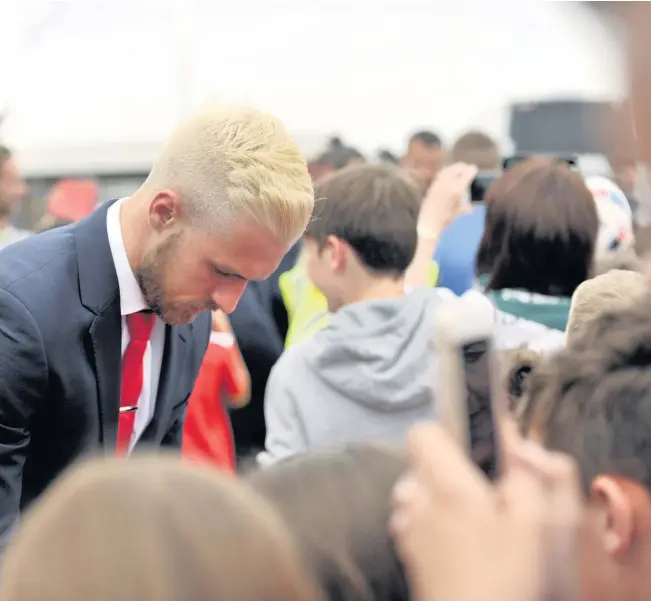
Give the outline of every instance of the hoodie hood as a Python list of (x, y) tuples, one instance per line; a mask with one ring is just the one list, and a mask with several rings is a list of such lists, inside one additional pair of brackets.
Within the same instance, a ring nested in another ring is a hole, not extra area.
[(402, 411), (432, 403), (431, 384), (433, 364), (430, 340), (429, 316), (435, 307), (443, 301), (443, 296), (432, 290), (416, 290), (400, 298), (365, 301), (346, 306), (333, 315), (329, 325), (314, 338), (306, 357), (315, 377), (350, 400), (380, 412)]

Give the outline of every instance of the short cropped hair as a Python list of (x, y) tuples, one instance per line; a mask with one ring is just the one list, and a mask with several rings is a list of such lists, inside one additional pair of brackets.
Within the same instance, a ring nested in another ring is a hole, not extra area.
[(315, 240), (321, 249), (329, 236), (334, 236), (344, 241), (354, 250), (362, 264), (371, 271), (400, 277), (406, 271), (414, 257), (417, 243), (417, 223), (421, 202), (421, 193), (412, 178), (398, 167), (386, 164), (348, 167), (322, 180), (317, 186), (316, 192), (318, 200), (315, 206), (314, 217), (306, 229), (306, 236)]
[(452, 147), (450, 154), (451, 162), (461, 162), (477, 166), (478, 169), (485, 171), (493, 171), (499, 169), (501, 162), (501, 154), (498, 146), (492, 138), (483, 132), (477, 131), (470, 131), (458, 138)]
[(532, 376), (528, 392), (531, 420), (529, 433), (535, 436), (549, 449), (569, 454), (578, 462), (584, 493), (588, 496), (592, 482), (598, 474), (609, 474), (629, 478), (651, 490), (651, 464), (648, 459), (648, 451), (651, 446), (651, 321), (649, 317), (651, 306), (649, 299), (645, 299), (629, 310), (601, 315), (595, 326), (575, 345), (547, 359)]
[(612, 270), (592, 279), (587, 280), (577, 287), (572, 298), (572, 302), (566, 332), (566, 341), (569, 346), (593, 323), (603, 314), (629, 308), (648, 292), (644, 276), (637, 272), (621, 270)]
[(334, 137), (329, 140), (327, 148), (316, 160), (317, 164), (330, 167), (335, 170), (340, 170), (346, 167), (353, 161), (364, 162), (365, 160), (364, 155), (356, 149), (351, 146), (345, 145), (339, 137)]
[(13, 155), (10, 149), (5, 146), (0, 145), (0, 179), (2, 176), (2, 171), (6, 163), (11, 159)]
[(432, 147), (440, 148), (442, 145), (442, 141), (440, 137), (436, 134), (430, 131), (426, 130), (422, 130), (412, 134), (409, 140), (410, 145), (415, 142), (419, 142), (425, 146)]
[(5, 162), (12, 158), (12, 153), (10, 149), (5, 146), (1, 145), (0, 146), (0, 169), (2, 168)]
[(487, 290), (514, 288), (545, 295), (570, 297), (578, 285), (588, 278), (591, 273), (599, 223), (595, 202), (582, 177), (562, 162), (540, 157), (521, 162), (502, 176), (489, 188), (484, 201), (486, 212), (484, 231), (477, 254), (477, 274), (488, 276)]
[(218, 229), (230, 220), (245, 218), (252, 219), (271, 232), (276, 239), (284, 243), (292, 243), (301, 236), (312, 212), (314, 201), (312, 184), (306, 162), (293, 138), (280, 120), (264, 112), (246, 106), (209, 104), (187, 118), (170, 136), (153, 166), (144, 187), (158, 189), (171, 188), (180, 194), (190, 222), (203, 228)]

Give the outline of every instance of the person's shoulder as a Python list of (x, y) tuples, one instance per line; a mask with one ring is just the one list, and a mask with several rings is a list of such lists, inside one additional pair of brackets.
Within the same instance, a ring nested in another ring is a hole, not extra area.
[(443, 287), (437, 287), (432, 289), (424, 288), (420, 289), (420, 293), (426, 296), (429, 301), (434, 304), (440, 304), (452, 301), (461, 301), (473, 303), (474, 306), (493, 307), (493, 304), (489, 298), (479, 290), (474, 288), (470, 289), (459, 295), (449, 288)]
[(298, 370), (304, 369), (308, 362), (307, 357), (313, 353), (315, 348), (319, 346), (319, 340), (321, 332), (318, 332), (312, 336), (285, 349), (272, 369), (272, 373), (277, 377), (281, 375), (284, 378), (288, 378)]
[(440, 261), (443, 256), (450, 252), (456, 257), (460, 251), (470, 256), (474, 253), (473, 246), (469, 243), (468, 236), (472, 240), (480, 237), (485, 218), (485, 209), (482, 205), (465, 214), (463, 214), (454, 219), (441, 233), (435, 256), (436, 261)]
[(57, 312), (58, 303), (68, 304), (78, 287), (78, 270), (74, 252), (74, 242), (70, 234), (50, 232), (29, 237), (3, 248), (0, 252), (0, 289), (13, 297), (32, 315), (51, 315)]
[(65, 273), (67, 268), (61, 269), (69, 260), (72, 256), (74, 251), (74, 239), (69, 231), (62, 232), (53, 231), (26, 237), (0, 250), (0, 288), (7, 288), (18, 282), (27, 278), (43, 280), (45, 275), (51, 275), (53, 269), (57, 268), (61, 276)]
[(469, 229), (473, 229), (478, 224), (483, 224), (486, 210), (484, 206), (478, 206), (456, 217), (444, 230), (443, 234), (457, 233)]
[(502, 311), (496, 310), (496, 346), (501, 350), (507, 350), (523, 346), (542, 354), (546, 354), (563, 348), (565, 344), (565, 336), (564, 332), (550, 328), (542, 324), (506, 313)]

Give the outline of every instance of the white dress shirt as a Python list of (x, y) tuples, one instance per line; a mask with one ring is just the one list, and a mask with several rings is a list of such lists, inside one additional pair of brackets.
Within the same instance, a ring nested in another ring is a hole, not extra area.
[[(148, 308), (138, 283), (128, 261), (123, 239), (120, 220), (120, 214), (121, 206), (125, 199), (117, 200), (107, 211), (107, 229), (110, 248), (118, 279), (122, 320), (121, 345), (121, 351), (123, 356), (130, 340), (126, 319), (127, 315), (139, 312)], [(138, 401), (138, 407), (135, 419), (134, 429), (128, 451), (131, 451), (153, 417), (158, 389), (165, 341), (165, 326), (160, 318), (156, 315), (154, 327), (143, 358), (143, 386)]]

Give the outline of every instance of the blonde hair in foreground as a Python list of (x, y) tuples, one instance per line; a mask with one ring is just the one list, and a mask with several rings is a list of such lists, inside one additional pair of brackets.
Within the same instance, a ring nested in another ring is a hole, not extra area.
[(622, 270), (612, 270), (606, 273), (587, 280), (578, 286), (572, 297), (571, 305), (566, 332), (566, 344), (571, 347), (598, 318), (607, 313), (623, 311), (632, 307), (638, 301), (647, 294), (647, 286), (644, 276), (638, 272)]
[(214, 230), (237, 219), (249, 218), (269, 230), (278, 241), (287, 244), (293, 243), (301, 236), (311, 215), (314, 203), (314, 193), (306, 162), (292, 136), (280, 120), (269, 114), (246, 106), (209, 103), (178, 125), (169, 137), (144, 186), (151, 191), (170, 188), (179, 194), (190, 221), (196, 225)]
[(243, 484), (206, 468), (190, 465), (175, 458), (160, 456), (124, 460), (95, 460), (74, 469), (53, 486), (27, 514), (4, 556), (0, 576), (0, 600), (8, 601), (178, 601), (183, 599), (209, 601), (313, 601), (318, 597), (300, 562), (291, 536), (267, 504)]

